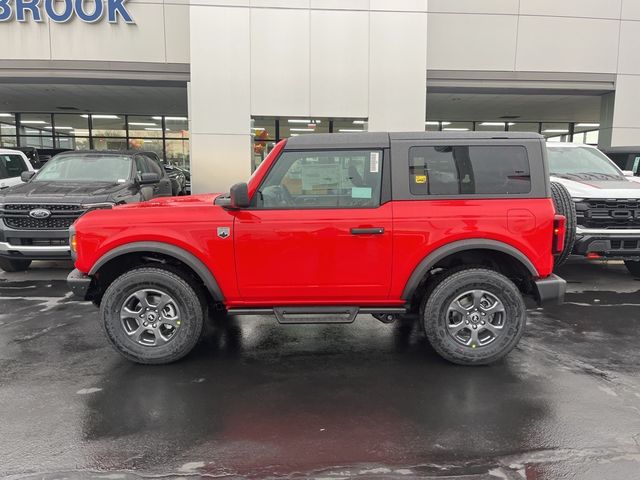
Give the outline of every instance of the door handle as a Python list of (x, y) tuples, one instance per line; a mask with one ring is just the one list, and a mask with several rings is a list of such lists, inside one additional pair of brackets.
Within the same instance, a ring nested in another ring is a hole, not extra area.
[(384, 228), (382, 227), (373, 227), (371, 228), (351, 228), (350, 233), (353, 235), (376, 235), (383, 234), (384, 232)]

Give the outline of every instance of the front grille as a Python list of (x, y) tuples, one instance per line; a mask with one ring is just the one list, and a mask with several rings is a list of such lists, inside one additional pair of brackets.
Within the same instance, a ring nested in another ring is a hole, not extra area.
[[(0, 216), (7, 227), (20, 230), (65, 230), (69, 228), (78, 217), (85, 212), (79, 205), (67, 204), (6, 204), (3, 210), (0, 210)], [(34, 218), (29, 215), (29, 212), (36, 209), (47, 209), (52, 214), (47, 218)]]
[(629, 240), (611, 240), (611, 248), (614, 250), (640, 250), (640, 240), (631, 239)]
[(578, 225), (585, 228), (596, 229), (640, 229), (640, 200), (636, 199), (586, 199), (575, 204), (576, 208), (577, 220)]
[(67, 229), (72, 225), (75, 220), (75, 216), (74, 218), (61, 217), (63, 218), (50, 217), (45, 219), (37, 219), (29, 217), (5, 217), (4, 220), (5, 225), (10, 228), (24, 230), (62, 230)]

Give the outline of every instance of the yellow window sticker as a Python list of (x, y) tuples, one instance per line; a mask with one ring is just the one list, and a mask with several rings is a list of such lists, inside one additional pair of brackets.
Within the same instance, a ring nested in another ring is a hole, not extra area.
[(425, 184), (427, 181), (427, 176), (425, 175), (416, 175), (415, 178), (415, 183), (418, 184)]

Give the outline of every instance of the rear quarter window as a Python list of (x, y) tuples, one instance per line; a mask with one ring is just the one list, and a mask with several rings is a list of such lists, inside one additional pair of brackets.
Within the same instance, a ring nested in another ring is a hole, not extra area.
[(409, 149), (409, 172), (410, 192), (415, 195), (496, 195), (525, 194), (531, 192), (531, 179), (529, 162), (526, 147), (513, 145), (495, 146), (443, 145), (413, 147)]

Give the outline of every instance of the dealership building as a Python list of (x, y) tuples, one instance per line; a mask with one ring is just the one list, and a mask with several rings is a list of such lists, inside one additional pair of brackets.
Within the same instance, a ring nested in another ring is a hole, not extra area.
[(176, 164), (190, 165), (194, 192), (226, 190), (231, 183), (247, 178), (278, 140), (295, 135), (312, 135), (319, 132), (455, 130), (537, 131), (552, 140), (607, 145), (640, 145), (640, 2), (636, 0), (66, 0), (0, 0), (0, 143), (2, 147), (31, 146), (46, 148), (154, 150)]

